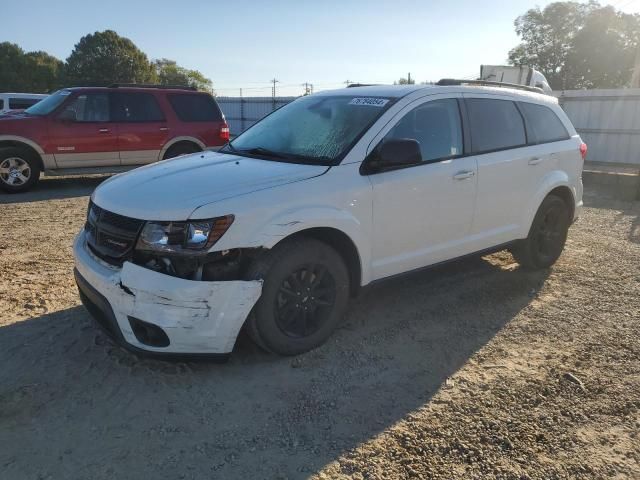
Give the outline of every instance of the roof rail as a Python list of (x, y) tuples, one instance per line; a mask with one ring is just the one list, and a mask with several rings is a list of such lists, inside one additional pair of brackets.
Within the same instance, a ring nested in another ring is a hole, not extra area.
[(169, 85), (149, 84), (127, 83), (113, 83), (107, 86), (110, 88), (127, 88), (132, 87), (132, 88), (171, 89), (197, 91), (195, 87), (184, 85)]
[(538, 93), (545, 93), (541, 88), (525, 85), (504, 82), (500, 82), (480, 80), (449, 79), (441, 79), (435, 85), (442, 86), (467, 85), (490, 86), (507, 88), (518, 89)]
[(347, 88), (360, 87), (372, 86), (376, 86), (378, 84), (368, 84), (356, 83), (352, 83), (347, 85)]

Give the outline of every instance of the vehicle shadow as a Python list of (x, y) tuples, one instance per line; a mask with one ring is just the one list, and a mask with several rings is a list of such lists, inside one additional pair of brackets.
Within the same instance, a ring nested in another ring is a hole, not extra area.
[(59, 199), (72, 198), (90, 195), (97, 186), (109, 177), (104, 175), (83, 177), (56, 177), (42, 178), (36, 186), (31, 190), (23, 193), (9, 194), (0, 191), (0, 204), (27, 203), (55, 199)]
[(78, 306), (0, 328), (0, 445), (0, 476), (8, 478), (63, 477), (120, 478), (305, 478), (348, 450), (368, 440), (429, 402), (441, 386), (529, 303), (549, 272), (526, 272), (512, 266), (507, 253), (496, 261), (473, 258), (372, 286), (352, 302), (344, 324), (322, 348), (291, 359), (263, 353), (242, 335), (228, 364), (175, 363), (139, 358), (112, 344), (94, 325), (83, 307)]

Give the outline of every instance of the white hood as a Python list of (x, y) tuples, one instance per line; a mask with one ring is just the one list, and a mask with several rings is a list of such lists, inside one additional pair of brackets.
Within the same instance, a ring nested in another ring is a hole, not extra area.
[(196, 208), (228, 198), (321, 175), (329, 168), (325, 166), (303, 165), (263, 160), (213, 152), (201, 152), (194, 154), (175, 158), (139, 168), (111, 178), (99, 185), (92, 196), (93, 201), (102, 208), (129, 217), (146, 220), (186, 220)]

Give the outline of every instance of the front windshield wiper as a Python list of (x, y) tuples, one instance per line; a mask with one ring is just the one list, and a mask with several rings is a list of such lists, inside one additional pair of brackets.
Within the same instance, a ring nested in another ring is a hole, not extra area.
[(279, 159), (290, 159), (291, 157), (285, 154), (278, 152), (262, 147), (253, 147), (255, 148), (245, 149), (239, 150), (234, 148), (235, 151), (239, 153), (246, 153), (252, 155), (261, 155)]

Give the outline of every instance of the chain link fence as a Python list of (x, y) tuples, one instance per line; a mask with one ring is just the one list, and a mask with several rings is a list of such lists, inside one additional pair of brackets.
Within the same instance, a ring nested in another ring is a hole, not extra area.
[(232, 136), (238, 135), (265, 116), (284, 105), (294, 100), (299, 97), (215, 97), (226, 118)]

